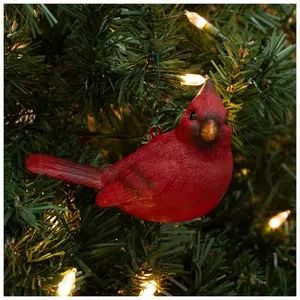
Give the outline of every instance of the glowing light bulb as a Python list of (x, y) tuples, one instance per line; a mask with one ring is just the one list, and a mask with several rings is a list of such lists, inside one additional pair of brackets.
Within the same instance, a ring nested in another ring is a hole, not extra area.
[(203, 76), (196, 74), (188, 74), (180, 76), (181, 80), (181, 84), (184, 85), (188, 85), (195, 86), (202, 85), (206, 80)]
[(76, 268), (70, 269), (72, 270), (67, 271), (64, 277), (58, 286), (57, 293), (60, 296), (70, 296), (71, 293), (75, 286), (75, 281), (77, 269)]
[(202, 30), (204, 27), (208, 22), (207, 20), (196, 13), (194, 12), (185, 11), (185, 13), (190, 22), (197, 27)]
[(246, 168), (242, 168), (241, 171), (241, 173), (245, 176), (247, 176), (249, 174), (250, 170)]
[(157, 288), (157, 284), (154, 280), (150, 280), (152, 281), (146, 282), (141, 285), (143, 288), (140, 293), (139, 296), (143, 296), (145, 297), (150, 296), (154, 296), (155, 291), (156, 293)]
[(213, 36), (218, 38), (224, 41), (226, 38), (225, 36), (221, 34), (219, 30), (204, 18), (194, 12), (190, 12), (186, 10), (185, 13), (185, 14), (190, 22), (194, 25), (201, 30), (202, 30)]
[(286, 220), (290, 214), (292, 212), (289, 210), (285, 210), (287, 211), (281, 212), (272, 217), (269, 221), (269, 225), (272, 229), (276, 229), (280, 227)]

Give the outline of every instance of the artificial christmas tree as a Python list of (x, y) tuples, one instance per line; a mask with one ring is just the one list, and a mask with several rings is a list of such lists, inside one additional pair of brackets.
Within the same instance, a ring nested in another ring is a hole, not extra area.
[[(145, 295), (149, 294), (162, 295), (295, 295), (295, 37), (295, 5), (92, 5), (24, 5), (5, 5), (4, 25), (5, 99), (4, 105), (5, 129), (4, 165), (5, 169), (5, 274), (5, 295)], [(212, 78), (228, 112), (228, 121), (233, 128), (234, 173), (231, 184), (220, 205), (204, 218), (188, 222), (165, 224), (141, 221), (114, 208), (96, 208), (94, 204), (95, 190), (33, 175), (25, 170), (24, 160), (29, 153), (47, 153), (104, 168), (128, 155), (151, 139), (150, 127), (167, 132), (176, 126), (189, 103), (199, 90), (198, 86), (184, 85), (185, 74), (196, 74)], [(197, 23), (199, 16), (204, 23)]]

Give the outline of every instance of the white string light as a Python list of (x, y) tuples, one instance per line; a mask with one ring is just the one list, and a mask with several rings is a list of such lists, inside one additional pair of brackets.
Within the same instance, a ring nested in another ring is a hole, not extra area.
[(190, 22), (194, 25), (201, 30), (202, 30), (215, 37), (219, 38), (223, 40), (226, 40), (226, 37), (220, 33), (220, 31), (213, 25), (204, 18), (198, 14), (194, 12), (190, 12), (186, 10), (185, 13), (185, 14)]
[(290, 214), (291, 212), (290, 210), (286, 210), (286, 211), (281, 212), (277, 214), (270, 219), (268, 224), (272, 229), (276, 229), (280, 227), (286, 220)]
[(207, 20), (196, 13), (194, 12), (185, 11), (185, 13), (190, 22), (197, 27), (202, 30), (204, 27), (208, 22)]
[(72, 269), (67, 271), (64, 276), (62, 280), (58, 285), (57, 294), (62, 297), (66, 296), (70, 296), (75, 286), (75, 282), (77, 269), (76, 268), (72, 268)]
[(206, 80), (203, 76), (196, 74), (186, 74), (181, 76), (180, 77), (182, 86), (183, 85), (198, 86), (204, 84)]
[(152, 296), (153, 296), (157, 289), (157, 284), (155, 280), (150, 280), (152, 281), (145, 282), (141, 284), (142, 288), (143, 288), (140, 293), (139, 296), (147, 297)]

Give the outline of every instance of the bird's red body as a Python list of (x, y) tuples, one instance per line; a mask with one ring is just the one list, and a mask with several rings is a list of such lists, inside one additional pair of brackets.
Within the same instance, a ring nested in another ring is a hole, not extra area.
[(29, 170), (35, 173), (43, 174), (77, 184), (81, 184), (98, 189), (96, 204), (101, 207), (117, 206), (122, 210), (130, 214), (145, 220), (159, 222), (176, 222), (190, 220), (205, 215), (217, 205), (226, 191), (231, 179), (233, 166), (233, 160), (231, 150), (231, 126), (224, 123), (226, 116), (226, 111), (214, 88), (213, 82), (208, 80), (202, 90), (189, 105), (177, 127), (173, 130), (153, 137), (151, 141), (133, 153), (104, 170), (76, 163), (51, 156), (40, 154), (30, 154), (26, 161), (26, 165)]

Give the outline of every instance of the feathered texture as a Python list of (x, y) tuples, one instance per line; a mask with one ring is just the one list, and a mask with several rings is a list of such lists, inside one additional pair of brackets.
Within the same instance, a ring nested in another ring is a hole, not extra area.
[(44, 154), (30, 154), (27, 158), (25, 162), (27, 169), (33, 173), (35, 173), (49, 176), (50, 177), (62, 180), (70, 183), (84, 185), (93, 188), (99, 189), (102, 187), (101, 180), (101, 171), (97, 168), (63, 159), (57, 157)]
[(136, 151), (103, 171), (91, 167), (45, 155), (30, 155), (26, 162), (27, 168), (32, 172), (46, 175), (70, 182), (100, 189), (96, 199), (96, 204), (101, 207), (116, 206), (130, 214), (149, 221), (164, 222), (176, 222), (190, 220), (206, 214), (217, 205), (226, 191), (231, 179), (233, 166), (233, 160), (231, 150), (231, 126), (226, 124), (226, 111), (221, 100), (217, 94), (212, 81), (208, 80), (199, 93), (188, 106), (177, 128), (166, 133), (157, 135), (147, 144), (141, 147)]

